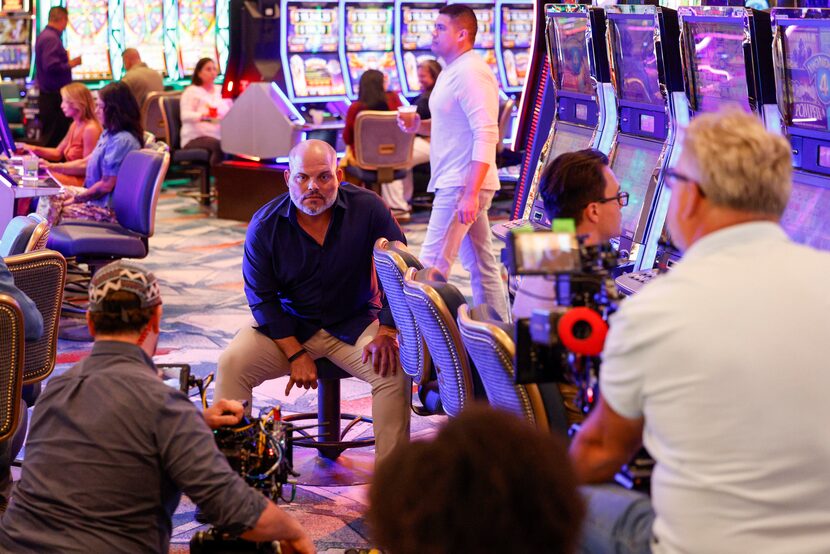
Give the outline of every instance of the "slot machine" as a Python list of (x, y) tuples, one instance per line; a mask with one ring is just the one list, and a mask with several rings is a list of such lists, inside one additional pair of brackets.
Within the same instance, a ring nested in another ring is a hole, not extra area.
[(388, 78), (390, 91), (401, 91), (401, 77), (394, 51), (394, 4), (390, 2), (377, 2), (354, 0), (341, 0), (342, 20), (344, 24), (342, 30), (341, 55), (346, 70), (347, 94), (353, 101), (357, 98), (360, 78), (366, 70), (373, 69), (380, 71)]
[(525, 186), (523, 193), (521, 218), (493, 226), (493, 233), (504, 241), (510, 229), (529, 224), (538, 229), (550, 229), (550, 222), (545, 214), (542, 200), (539, 194), (539, 180), (547, 163), (563, 153), (594, 147), (609, 155), (616, 127), (617, 113), (613, 89), (611, 84), (606, 42), (606, 19), (603, 9), (581, 4), (548, 4), (546, 8), (547, 47), (553, 85), (554, 118), (545, 143), (542, 147), (529, 186)]
[(793, 240), (823, 250), (830, 250), (830, 8), (774, 8), (772, 12), (774, 35), (774, 56), (778, 102), (785, 126), (785, 132), (792, 145), (794, 168), (792, 193), (781, 223), (784, 229)]
[(633, 265), (635, 269), (645, 242), (645, 236), (661, 174), (669, 159), (674, 140), (679, 129), (675, 113), (689, 110), (684, 95), (679, 46), (679, 29), (676, 11), (654, 5), (620, 5), (606, 6), (609, 52), (619, 117), (617, 131), (609, 160), (610, 166), (620, 183), (622, 190), (629, 193), (629, 204), (622, 208), (622, 234), (619, 239), (620, 258), (624, 265)]
[(135, 48), (140, 54), (143, 62), (150, 68), (160, 73), (165, 77), (170, 76), (177, 63), (177, 51), (172, 48), (165, 48), (165, 21), (170, 15), (171, 10), (175, 10), (175, 4), (166, 0), (145, 0), (141, 2), (125, 2), (121, 5), (123, 28), (121, 43), (113, 62), (115, 75), (121, 75), (123, 71), (120, 55), (126, 48)]
[[(207, 57), (216, 61), (220, 76), (224, 74), (228, 56), (229, 26), (229, 9), (228, 0), (178, 0), (176, 8), (177, 19), (174, 29), (178, 62), (177, 78), (183, 81), (190, 79), (199, 59)], [(168, 35), (173, 34), (166, 23), (165, 28)]]
[[(63, 36), (64, 45), (70, 57), (82, 56), (83, 63), (71, 69), (73, 80), (88, 82), (92, 88), (99, 88), (113, 79), (113, 68), (111, 60), (110, 40), (111, 28), (111, 14), (108, 9), (109, 5), (108, 0), (63, 0), (59, 3), (68, 10), (68, 24)], [(43, 17), (41, 26), (45, 27), (48, 18)]]
[(32, 34), (33, 20), (28, 0), (11, 1), (3, 0), (0, 3), (0, 76), (5, 79), (22, 79), (29, 75), (32, 56)]
[(495, 13), (498, 36), (496, 42), (496, 57), (503, 90), (515, 98), (521, 93), (527, 78), (531, 55), (530, 51), (534, 26), (534, 13), (533, 4), (523, 0), (497, 0)]
[(402, 93), (408, 98), (414, 98), (423, 92), (417, 77), (417, 69), (419, 64), (426, 60), (436, 59), (431, 49), (433, 28), (440, 9), (444, 4), (435, 2), (422, 2), (403, 0), (397, 0), (395, 6), (396, 21), (395, 28), (395, 52), (399, 67), (403, 69), (403, 76), (400, 80)]

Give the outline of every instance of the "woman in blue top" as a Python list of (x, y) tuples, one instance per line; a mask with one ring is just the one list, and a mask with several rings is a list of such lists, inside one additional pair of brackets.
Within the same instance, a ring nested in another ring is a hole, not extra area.
[(61, 193), (48, 199), (48, 213), (38, 210), (54, 225), (66, 219), (74, 219), (111, 222), (117, 220), (111, 206), (112, 194), (116, 184), (116, 178), (122, 162), (130, 151), (140, 149), (143, 143), (143, 130), (140, 118), (140, 110), (135, 99), (127, 85), (122, 82), (113, 82), (100, 90), (96, 102), (96, 112), (104, 130), (91, 154), (86, 160), (86, 177), (83, 187), (64, 187)]

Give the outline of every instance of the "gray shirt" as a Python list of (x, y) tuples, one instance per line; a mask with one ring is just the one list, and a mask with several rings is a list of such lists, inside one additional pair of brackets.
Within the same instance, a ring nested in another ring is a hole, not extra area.
[(162, 383), (150, 358), (138, 347), (122, 342), (97, 341), (90, 356), (60, 376), (54, 377), (36, 404), (21, 478), (8, 509), (0, 521), (0, 552), (74, 553), (123, 552), (168, 552), (172, 517), (183, 490), (215, 525), (239, 533), (254, 527), (268, 501), (235, 474), (215, 445), (212, 433), (197, 409), (184, 394)]
[(142, 62), (130, 68), (122, 79), (125, 84), (127, 84), (137, 101), (140, 109), (150, 92), (162, 92), (164, 89), (162, 75)]

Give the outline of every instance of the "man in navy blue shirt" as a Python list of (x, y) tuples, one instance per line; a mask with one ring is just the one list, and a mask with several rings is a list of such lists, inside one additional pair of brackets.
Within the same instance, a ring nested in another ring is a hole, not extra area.
[(38, 36), (35, 47), (36, 80), (39, 90), (39, 117), (42, 127), (41, 144), (48, 147), (56, 147), (68, 132), (71, 120), (62, 113), (60, 89), (72, 82), (71, 68), (81, 64), (83, 60), (78, 56), (70, 60), (62, 42), (61, 36), (68, 24), (68, 13), (65, 7), (55, 6), (49, 10), (48, 24)]
[(286, 396), (295, 385), (307, 389), (317, 387), (315, 359), (326, 357), (345, 371), (371, 384), (377, 463), (398, 444), (408, 441), (410, 382), (399, 368), (397, 336), (391, 312), (378, 284), (371, 252), (377, 238), (405, 241), (405, 237), (387, 207), (375, 193), (347, 184), (339, 185), (342, 177), (334, 150), (325, 142), (311, 139), (296, 146), (289, 155), (290, 170), (284, 172), (289, 191), (268, 203), (254, 215), (246, 236), (243, 266), (246, 295), (256, 323), (242, 328), (219, 360), (216, 393), (217, 399), (248, 400), (250, 405), (252, 388), (269, 379), (290, 375)]

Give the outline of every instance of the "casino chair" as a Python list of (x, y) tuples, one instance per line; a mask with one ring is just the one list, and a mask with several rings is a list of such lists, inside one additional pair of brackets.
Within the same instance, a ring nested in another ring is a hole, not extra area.
[(513, 326), (501, 321), (498, 315), (490, 306), (484, 304), (471, 308), (463, 304), (458, 311), (458, 323), (462, 340), (479, 373), (490, 404), (519, 416), (543, 431), (553, 431), (566, 435), (569, 426), (564, 403), (558, 387), (555, 383), (533, 384), (515, 384), (515, 343), (513, 339)]
[(414, 135), (403, 132), (397, 125), (397, 112), (365, 110), (357, 115), (355, 125), (355, 138), (354, 149), (355, 165), (346, 166), (346, 173), (370, 186), (379, 193), (382, 184), (405, 178), (411, 164)]
[(163, 96), (172, 96), (181, 94), (177, 91), (166, 91), (164, 92), (152, 92), (148, 94), (141, 108), (141, 119), (144, 130), (152, 133), (158, 141), (168, 142), (168, 137), (164, 121), (163, 114), (159, 98)]
[(50, 224), (44, 217), (36, 213), (31, 213), (26, 216), (36, 222), (36, 226), (25, 249), (25, 253), (45, 249), (47, 244), (50, 232)]
[(38, 225), (37, 221), (27, 216), (15, 216), (7, 225), (0, 240), (0, 257), (5, 257), (26, 252), (33, 237), (36, 229)]
[(408, 305), (423, 336), (437, 373), (438, 389), (444, 412), (451, 417), (458, 415), (470, 402), (477, 398), (487, 398), (480, 379), (469, 359), (467, 352), (462, 342), (456, 319), (459, 307), (466, 304), (466, 300), (457, 288), (447, 282), (441, 273), (433, 268), (417, 270), (413, 267), (407, 269), (404, 275), (403, 291)]
[(67, 263), (64, 257), (57, 251), (42, 249), (36, 251), (8, 257), (5, 261), (14, 279), (15, 285), (35, 303), (43, 318), (43, 335), (36, 341), (26, 341), (25, 346), (25, 362), (23, 374), (24, 398), (31, 407), (40, 390), (40, 382), (47, 378), (53, 371), (56, 363), (59, 318), (63, 301), (63, 294), (66, 278)]
[(195, 196), (205, 205), (210, 205), (211, 200), (210, 179), (211, 164), (210, 166), (211, 151), (204, 149), (182, 149), (180, 142), (181, 123), (180, 108), (180, 94), (169, 94), (159, 96), (157, 101), (162, 115), (164, 130), (171, 153), (171, 162), (177, 169), (181, 169), (185, 172), (195, 174), (199, 183), (199, 193), (189, 194), (183, 194), (183, 196)]
[(25, 435), (25, 420), (26, 410), (22, 398), (25, 354), (24, 349), (24, 316), (17, 302), (9, 295), (0, 295), (0, 356), (0, 443), (7, 443), (2, 446), (12, 449), (9, 459), (13, 460), (21, 449)]
[(404, 295), (404, 275), (408, 268), (423, 269), (422, 264), (406, 247), (402, 242), (397, 241), (391, 242), (384, 238), (379, 238), (374, 245), (373, 256), (377, 273), (390, 307), (398, 333), (400, 361), (403, 370), (418, 387), (418, 393), (422, 408), (412, 404), (413, 411), (419, 415), (431, 415), (443, 412), (441, 405), (431, 359), (421, 332)]

